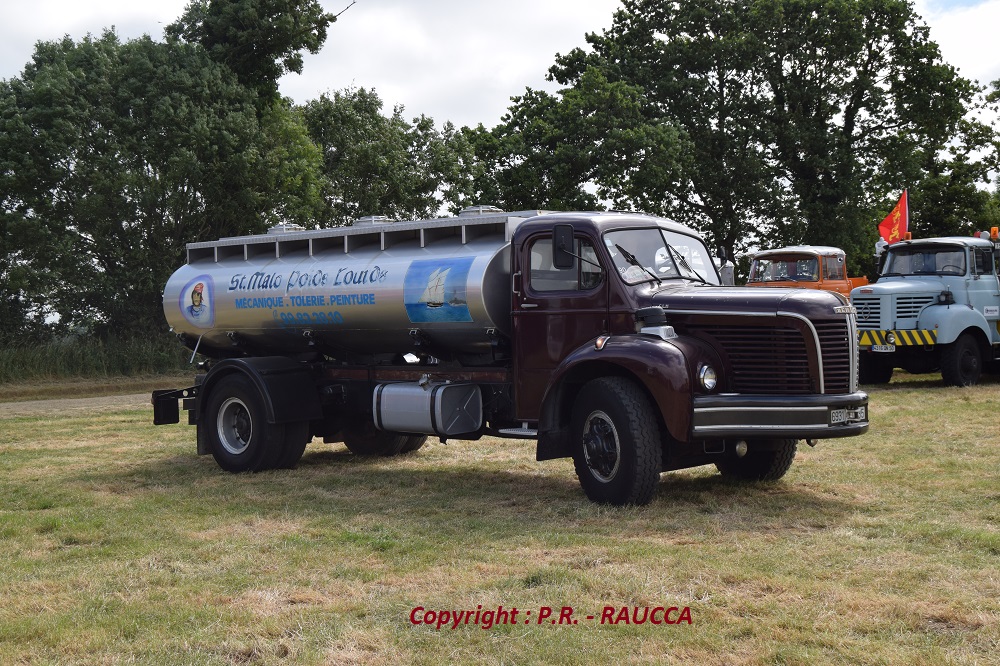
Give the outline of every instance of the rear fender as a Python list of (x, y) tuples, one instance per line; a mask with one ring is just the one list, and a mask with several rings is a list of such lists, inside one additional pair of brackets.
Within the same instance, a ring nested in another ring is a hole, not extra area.
[(284, 357), (227, 358), (215, 364), (205, 378), (198, 396), (199, 411), (221, 378), (233, 373), (243, 374), (253, 382), (263, 399), (267, 422), (274, 423), (298, 422), (323, 418), (319, 395), (311, 369), (307, 366)]

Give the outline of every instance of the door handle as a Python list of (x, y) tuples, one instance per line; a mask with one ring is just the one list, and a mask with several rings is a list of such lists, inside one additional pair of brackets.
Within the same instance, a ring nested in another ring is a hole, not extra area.
[(537, 308), (538, 306), (537, 304), (533, 303), (522, 303), (521, 306), (522, 309), (529, 308)]

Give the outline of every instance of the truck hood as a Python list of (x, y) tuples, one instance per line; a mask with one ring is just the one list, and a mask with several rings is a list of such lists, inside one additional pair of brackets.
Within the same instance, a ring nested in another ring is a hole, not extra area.
[(897, 294), (916, 295), (925, 293), (935, 295), (944, 290), (947, 285), (943, 280), (925, 277), (913, 277), (909, 278), (884, 278), (876, 283), (872, 283), (853, 289), (850, 297), (873, 295), (893, 295)]
[(772, 315), (782, 312), (790, 312), (822, 318), (832, 317), (836, 314), (835, 308), (846, 305), (844, 298), (830, 291), (789, 288), (776, 288), (762, 289), (750, 287), (695, 287), (673, 290), (659, 290), (651, 293), (648, 304), (662, 307), (669, 313), (676, 312), (730, 315), (740, 313), (767, 314)]

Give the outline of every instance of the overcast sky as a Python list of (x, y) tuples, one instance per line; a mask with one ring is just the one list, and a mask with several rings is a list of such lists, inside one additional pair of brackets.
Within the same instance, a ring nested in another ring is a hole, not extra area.
[[(514, 0), (483, 2), (475, 0), (358, 0), (330, 28), (326, 44), (318, 55), (306, 57), (304, 74), (283, 77), (280, 91), (300, 103), (317, 98), (320, 94), (349, 87), (374, 88), (389, 110), (396, 104), (404, 105), (407, 119), (424, 113), (440, 125), (449, 120), (458, 125), (496, 125), (509, 105), (509, 98), (529, 87), (555, 90), (544, 78), (556, 55), (585, 44), (584, 33), (599, 32), (608, 26), (620, 0)], [(188, 0), (158, 0), (149, 3), (132, 0), (34, 0), (25, 3), (6, 0), (0, 14), (0, 79), (18, 76), (32, 56), (35, 43), (70, 36), (75, 41), (113, 26), (123, 41), (146, 34), (160, 40), (164, 26), (179, 18)], [(995, 32), (1000, 23), (1000, 0), (916, 0), (917, 11), (931, 27), (931, 38), (939, 44), (945, 61), (957, 67), (962, 75), (986, 83), (1000, 78), (1000, 51)], [(347, 8), (351, 0), (320, 0), (327, 12), (338, 13)]]

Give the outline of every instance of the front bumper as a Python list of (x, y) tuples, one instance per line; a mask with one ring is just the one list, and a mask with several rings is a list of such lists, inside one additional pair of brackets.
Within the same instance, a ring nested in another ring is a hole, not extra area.
[(779, 438), (812, 439), (843, 437), (864, 434), (868, 429), (868, 396), (864, 391), (840, 395), (761, 395), (725, 394), (694, 397), (692, 436), (696, 439), (719, 438)]
[(935, 345), (937, 340), (937, 330), (904, 329), (902, 330), (865, 330), (859, 331), (859, 346), (860, 350), (893, 351), (899, 347), (914, 347), (925, 346), (929, 347)]

